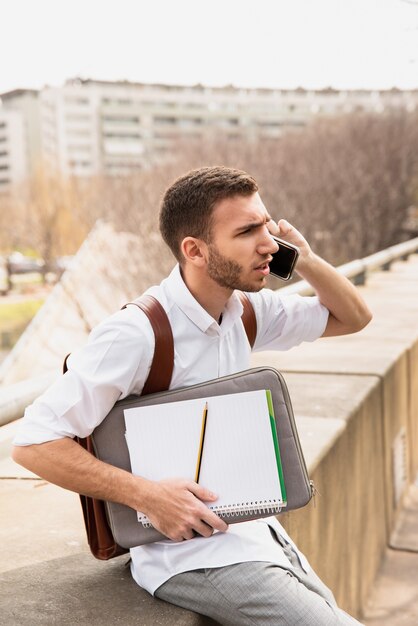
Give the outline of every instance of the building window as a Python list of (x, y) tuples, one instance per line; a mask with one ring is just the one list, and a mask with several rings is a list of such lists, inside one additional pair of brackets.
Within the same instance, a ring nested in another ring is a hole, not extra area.
[(88, 144), (71, 144), (69, 145), (68, 146), (68, 151), (71, 152), (90, 152), (92, 147)]
[(75, 128), (74, 130), (73, 128), (69, 131), (69, 135), (72, 137), (80, 137), (91, 138), (91, 134), (90, 129), (79, 129)]
[(118, 133), (106, 132), (104, 133), (103, 134), (104, 138), (108, 138), (125, 140), (134, 139), (140, 139), (142, 134), (138, 133)]
[(166, 133), (162, 132), (154, 132), (153, 137), (155, 138), (153, 139), (171, 140), (175, 138), (179, 137), (179, 134), (175, 132), (170, 132)]
[[(203, 109), (207, 108), (207, 106), (206, 104), (190, 102), (184, 105), (185, 108)], [(173, 104), (174, 106), (174, 103)]]
[(260, 127), (271, 128), (276, 128), (282, 126), (282, 122), (278, 121), (265, 121), (261, 120), (263, 121), (257, 121), (257, 125)]
[(76, 167), (86, 168), (87, 167), (91, 167), (91, 162), (87, 161), (74, 160), (70, 160), (68, 163), (69, 167), (73, 168)]
[(136, 116), (131, 117), (121, 116), (113, 116), (107, 115), (102, 118), (104, 122), (119, 123), (125, 124), (130, 123), (135, 123), (135, 124), (140, 122), (140, 118)]
[(81, 121), (85, 122), (89, 122), (91, 118), (90, 117), (89, 115), (79, 114), (67, 114), (66, 117), (66, 121), (68, 122)]
[(134, 104), (134, 101), (130, 99), (112, 98), (111, 98), (105, 97), (107, 98), (102, 98), (101, 101), (102, 105), (114, 105), (125, 106), (129, 106)]
[(185, 127), (189, 127), (203, 124), (203, 120), (200, 118), (182, 118), (178, 120), (180, 126)]
[(152, 120), (157, 124), (176, 124), (178, 120), (174, 117), (161, 116), (157, 116)]
[(69, 104), (85, 105), (89, 104), (89, 100), (85, 98), (77, 97), (67, 97), (63, 99), (65, 100), (64, 101)]

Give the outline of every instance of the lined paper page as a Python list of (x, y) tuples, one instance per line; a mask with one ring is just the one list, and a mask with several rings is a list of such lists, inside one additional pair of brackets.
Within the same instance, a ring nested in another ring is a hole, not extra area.
[(211, 398), (208, 402), (208, 416), (206, 430), (205, 445), (202, 461), (199, 484), (216, 492), (220, 498), (213, 504), (214, 509), (221, 508), (225, 505), (234, 504), (238, 507), (252, 503), (275, 501), (281, 502), (281, 494), (277, 464), (272, 435), (266, 392), (264, 390)]
[(200, 433), (203, 410), (206, 401), (200, 399), (152, 406), (128, 409), (124, 411), (126, 427), (126, 435), (131, 462), (132, 472), (137, 475), (153, 480), (176, 477), (194, 480), (200, 437)]
[[(194, 480), (199, 447), (201, 423), (205, 401), (201, 399), (153, 406), (128, 409), (124, 411), (126, 427), (126, 437), (131, 463), (132, 473), (156, 481), (168, 478), (184, 478)], [(144, 524), (150, 523), (148, 519), (143, 513), (138, 511), (138, 520)]]

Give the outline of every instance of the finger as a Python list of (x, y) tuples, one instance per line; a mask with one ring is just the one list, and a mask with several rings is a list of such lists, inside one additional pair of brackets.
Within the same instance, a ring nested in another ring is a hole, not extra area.
[(218, 531), (224, 532), (228, 530), (228, 524), (221, 518), (209, 509), (207, 511), (202, 517), (202, 521), (203, 521), (215, 530), (220, 530)]
[(279, 234), (280, 230), (277, 223), (272, 219), (270, 219), (267, 223), (267, 228), (271, 234), (276, 236)]
[(194, 524), (194, 529), (197, 534), (204, 537), (209, 537), (213, 534), (214, 530), (212, 527), (207, 524), (202, 520), (199, 521)]
[(209, 490), (196, 483), (191, 481), (187, 486), (190, 491), (198, 498), (203, 501), (214, 501), (219, 497)]
[[(219, 517), (208, 508), (206, 506), (204, 514), (200, 517), (203, 521), (214, 529), (224, 532), (228, 529), (228, 525)], [(189, 490), (197, 497), (203, 501), (212, 501), (216, 500), (218, 496), (212, 492), (198, 484), (194, 482), (190, 482), (188, 485)]]
[(195, 537), (195, 534), (193, 529), (191, 528), (186, 531), (183, 531), (182, 535), (184, 540), (189, 540)]
[(288, 235), (290, 231), (291, 231), (293, 227), (291, 225), (287, 220), (283, 219), (281, 219), (278, 223), (278, 227), (281, 235), (282, 234), (284, 236)]

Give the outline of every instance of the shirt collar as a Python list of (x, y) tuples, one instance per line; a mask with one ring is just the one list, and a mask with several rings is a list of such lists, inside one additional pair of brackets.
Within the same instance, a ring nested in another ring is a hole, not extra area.
[(222, 314), (222, 322), (220, 327), (217, 322), (197, 301), (187, 287), (181, 275), (179, 264), (176, 264), (169, 276), (164, 281), (165, 285), (169, 292), (171, 299), (179, 308), (202, 332), (206, 332), (212, 325), (215, 328), (219, 329), (220, 334), (225, 334), (235, 324), (236, 320), (242, 316), (243, 311), (243, 307), (239, 297), (235, 291), (227, 302)]

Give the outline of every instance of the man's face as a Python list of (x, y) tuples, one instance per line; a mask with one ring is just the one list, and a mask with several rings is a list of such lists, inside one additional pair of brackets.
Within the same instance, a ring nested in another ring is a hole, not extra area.
[(207, 271), (209, 276), (219, 285), (232, 290), (237, 289), (250, 292), (257, 292), (265, 286), (269, 270), (268, 264), (271, 259), (271, 255), (278, 250), (277, 244), (272, 240), (267, 225), (271, 219), (258, 193), (248, 196), (237, 196), (223, 200), (215, 208), (213, 213), (212, 234), (211, 241), (208, 245), (208, 258)]

